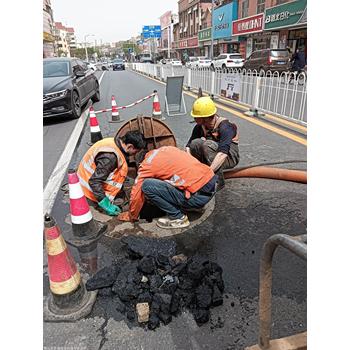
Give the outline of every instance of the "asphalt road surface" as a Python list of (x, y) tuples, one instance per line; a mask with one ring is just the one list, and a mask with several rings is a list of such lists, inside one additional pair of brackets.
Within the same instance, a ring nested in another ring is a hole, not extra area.
[[(81, 349), (163, 349), (242, 349), (246, 346), (256, 344), (258, 335), (258, 313), (259, 261), (262, 247), (267, 238), (278, 233), (297, 235), (306, 234), (306, 185), (296, 183), (263, 179), (241, 179), (227, 180), (225, 188), (217, 194), (214, 212), (205, 222), (175, 237), (179, 251), (189, 255), (198, 252), (222, 265), (225, 284), (224, 305), (212, 309), (211, 321), (199, 328), (188, 312), (176, 318), (167, 326), (162, 326), (153, 332), (130, 326), (126, 318), (116, 311), (111, 300), (99, 297), (89, 318), (73, 323), (44, 323), (44, 347), (69, 346)], [(282, 248), (278, 248), (275, 254), (273, 269), (272, 339), (301, 332), (306, 330), (306, 263)], [(240, 133), (240, 166), (275, 163), (278, 167), (306, 170), (306, 146), (292, 136), (288, 138), (278, 133), (266, 122), (263, 127), (224, 109), (219, 108), (217, 113), (232, 120), (238, 125)], [(125, 105), (158, 90), (163, 112), (165, 85), (130, 71), (106, 72), (101, 84), (101, 101), (94, 104), (94, 110), (109, 108), (111, 96), (113, 93), (118, 105)], [(175, 134), (179, 148), (184, 146), (194, 125), (189, 112), (186, 116), (168, 117), (165, 122)], [(67, 239), (72, 235), (69, 223), (69, 205), (65, 191), (59, 191), (52, 213)], [(123, 252), (119, 239), (104, 237), (99, 244), (99, 268), (109, 264)], [(87, 142), (91, 139), (88, 122), (72, 158), (70, 167), (76, 167), (88, 147)], [(140, 114), (151, 115), (152, 99), (137, 106), (120, 112), (121, 119), (128, 120)], [(98, 119), (103, 136), (113, 136), (121, 125), (108, 123), (109, 115), (100, 115)], [(49, 294), (46, 257), (44, 253), (44, 295)], [(193, 96), (184, 95), (188, 112), (194, 100)], [(72, 252), (78, 263), (77, 252), (72, 248)], [(63, 184), (67, 182), (66, 175)]]

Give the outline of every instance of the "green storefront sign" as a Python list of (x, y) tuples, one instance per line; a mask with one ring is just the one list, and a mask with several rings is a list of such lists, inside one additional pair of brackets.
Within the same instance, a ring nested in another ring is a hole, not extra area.
[(198, 40), (201, 41), (211, 40), (211, 27), (206, 29), (205, 29), (198, 32)]
[(301, 23), (305, 23), (307, 7), (307, 0), (300, 0), (281, 5), (266, 9), (265, 12), (265, 25), (264, 29), (268, 30), (286, 27), (292, 26)]

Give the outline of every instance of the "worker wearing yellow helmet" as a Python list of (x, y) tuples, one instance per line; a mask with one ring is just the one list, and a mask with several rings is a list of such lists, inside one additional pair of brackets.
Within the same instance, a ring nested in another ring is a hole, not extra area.
[(219, 189), (224, 186), (223, 169), (233, 169), (239, 162), (238, 131), (236, 124), (223, 117), (217, 115), (217, 108), (211, 98), (207, 96), (198, 98), (193, 105), (191, 114), (194, 118), (196, 123), (191, 136), (186, 146), (186, 151), (203, 163), (209, 165), (215, 173), (219, 175)]

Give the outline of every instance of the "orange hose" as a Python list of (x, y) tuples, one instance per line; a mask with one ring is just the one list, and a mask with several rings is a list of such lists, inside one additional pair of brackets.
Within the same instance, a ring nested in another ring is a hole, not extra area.
[(279, 168), (275, 168), (259, 166), (251, 167), (239, 168), (231, 170), (224, 171), (224, 177), (225, 179), (245, 177), (264, 178), (289, 181), (302, 183), (307, 184), (307, 172), (302, 170), (294, 170)]

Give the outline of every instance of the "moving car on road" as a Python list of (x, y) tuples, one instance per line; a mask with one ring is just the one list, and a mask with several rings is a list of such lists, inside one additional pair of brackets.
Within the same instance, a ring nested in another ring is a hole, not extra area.
[(112, 62), (112, 65), (113, 71), (120, 70), (125, 70), (125, 64), (123, 60), (123, 59), (118, 58), (116, 59)]
[(82, 105), (91, 98), (93, 102), (98, 102), (100, 99), (99, 83), (95, 75), (82, 60), (74, 58), (47, 58), (43, 60), (43, 113), (44, 117), (63, 115), (70, 115), (74, 118), (79, 118), (82, 111)]
[(87, 66), (89, 68), (94, 72), (98, 70), (95, 64), (93, 63), (84, 61), (84, 62)]
[(140, 54), (140, 62), (143, 63), (151, 63), (153, 62), (152, 57), (150, 53), (144, 53)]
[(269, 70), (272, 72), (276, 71), (281, 72), (289, 70), (289, 53), (287, 49), (266, 49), (254, 51), (244, 63), (244, 68), (252, 70), (257, 70), (260, 74), (265, 71), (265, 72)]
[(219, 68), (223, 69), (230, 68), (242, 68), (244, 64), (244, 60), (241, 54), (237, 53), (224, 53), (226, 54), (221, 54), (213, 59), (211, 66), (213, 68)]

